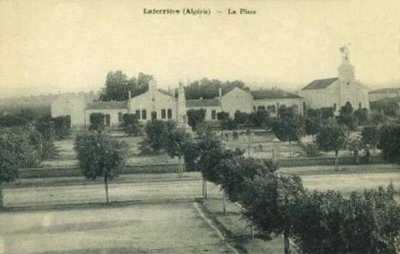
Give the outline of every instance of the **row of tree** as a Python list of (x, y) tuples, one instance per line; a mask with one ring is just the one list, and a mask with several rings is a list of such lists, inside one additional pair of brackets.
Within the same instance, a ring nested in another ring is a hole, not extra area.
[[(291, 239), (303, 253), (396, 253), (400, 231), (400, 208), (396, 202), (393, 186), (360, 192), (353, 192), (347, 197), (336, 191), (319, 192), (306, 190), (299, 177), (279, 174), (277, 162), (244, 158), (243, 151), (225, 149), (224, 144), (208, 129), (198, 130), (198, 138), (194, 139), (188, 134), (176, 127), (175, 123), (153, 120), (146, 125), (145, 147), (153, 152), (164, 150), (172, 157), (185, 157), (186, 165), (202, 172), (203, 178), (220, 186), (228, 199), (243, 206), (244, 215), (256, 228), (260, 236), (264, 237), (275, 234), (284, 236), (285, 253), (289, 253)], [(85, 176), (94, 179), (99, 176), (104, 177), (105, 187), (109, 179), (118, 174), (126, 163), (127, 149), (124, 143), (113, 139), (103, 133), (94, 132), (83, 134), (75, 140), (81, 167)], [(391, 127), (389, 134), (394, 134), (400, 131), (400, 127)], [(108, 190), (106, 186), (106, 194), (108, 202)]]
[(357, 192), (352, 192), (349, 197), (344, 197), (341, 193), (334, 191), (321, 192), (304, 190), (300, 177), (283, 175), (277, 172), (277, 164), (270, 161), (261, 161), (250, 158), (244, 158), (241, 151), (226, 150), (221, 142), (210, 133), (201, 138), (196, 145), (198, 151), (195, 165), (201, 170), (204, 178), (220, 186), (222, 190), (232, 202), (236, 202), (243, 207), (244, 215), (256, 228), (261, 236), (283, 235), (285, 253), (290, 253), (290, 238), (303, 253), (396, 253), (400, 231), (400, 208), (394, 199), (395, 193), (392, 185), (386, 189), (368, 190), (361, 193)]

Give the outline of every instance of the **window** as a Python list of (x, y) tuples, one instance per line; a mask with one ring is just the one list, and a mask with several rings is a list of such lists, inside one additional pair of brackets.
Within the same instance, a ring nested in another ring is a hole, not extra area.
[(123, 116), (122, 118), (123, 114), (124, 113), (120, 112), (118, 114), (118, 121), (121, 122), (122, 122), (123, 118)]
[(156, 120), (157, 118), (157, 113), (158, 112), (155, 111), (151, 112), (151, 118), (152, 120)]
[(161, 111), (161, 117), (162, 119), (166, 119), (166, 111), (167, 110), (163, 109)]
[(269, 105), (267, 108), (269, 112), (275, 113), (276, 111), (275, 105)]
[(211, 116), (212, 120), (215, 120), (216, 118), (216, 110), (212, 110), (211, 112)]
[(167, 111), (167, 115), (168, 119), (172, 119), (172, 109), (168, 109)]
[(147, 119), (147, 114), (146, 110), (142, 110), (142, 119), (145, 120)]
[(136, 110), (135, 114), (138, 120), (139, 118), (140, 120), (140, 110)]

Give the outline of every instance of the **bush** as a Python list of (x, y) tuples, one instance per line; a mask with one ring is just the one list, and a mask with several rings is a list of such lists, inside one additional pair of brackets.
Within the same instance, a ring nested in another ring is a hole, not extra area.
[(387, 125), (383, 127), (382, 126), (380, 138), (378, 146), (382, 151), (385, 160), (392, 162), (400, 163), (400, 126), (398, 125)]
[(55, 137), (58, 139), (63, 139), (67, 138), (70, 134), (71, 126), (71, 120), (69, 116), (61, 116), (52, 119), (54, 123), (54, 129)]
[(124, 114), (123, 117), (122, 127), (126, 133), (130, 136), (137, 136), (140, 134), (141, 130), (139, 121), (138, 117), (134, 114)]
[(375, 149), (380, 139), (380, 131), (378, 127), (376, 126), (367, 126), (365, 127), (364, 127), (361, 134), (362, 138), (361, 139), (364, 144), (369, 145), (373, 148)]
[(357, 254), (368, 253), (372, 254), (379, 253), (396, 253), (395, 247), (398, 243), (398, 238), (400, 234), (400, 208), (395, 201), (393, 186), (389, 186), (386, 190), (382, 188), (375, 190), (367, 190), (362, 193), (358, 192), (352, 192), (348, 198), (343, 197), (341, 193), (335, 191), (319, 192), (315, 191), (307, 193), (300, 198), (291, 203), (290, 208), (293, 227), (293, 238), (296, 243), (304, 253), (348, 253)]
[(204, 120), (206, 115), (206, 111), (207, 110), (203, 109), (194, 110), (196, 109), (191, 109), (187, 111), (188, 123), (189, 126), (191, 126), (193, 130), (196, 130), (199, 124), (200, 124), (205, 121)]
[(105, 128), (105, 122), (104, 124), (105, 119), (105, 115), (101, 113), (94, 113), (90, 114), (90, 123), (89, 130), (100, 132), (104, 130)]
[(295, 115), (291, 118), (283, 118), (275, 120), (272, 125), (272, 130), (273, 132), (279, 140), (284, 141), (297, 141), (304, 133), (304, 122), (302, 118), (299, 116)]
[(264, 110), (257, 110), (257, 111), (250, 113), (248, 117), (249, 119), (249, 123), (254, 127), (262, 128), (266, 128), (270, 127), (271, 121), (270, 115), (268, 111)]

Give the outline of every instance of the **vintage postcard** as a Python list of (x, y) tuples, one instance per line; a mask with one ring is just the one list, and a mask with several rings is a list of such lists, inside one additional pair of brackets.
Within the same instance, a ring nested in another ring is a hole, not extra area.
[(400, 252), (400, 0), (203, 0), (0, 0), (0, 254), (117, 254), (138, 253), (193, 254), (197, 253), (272, 254), (395, 254)]

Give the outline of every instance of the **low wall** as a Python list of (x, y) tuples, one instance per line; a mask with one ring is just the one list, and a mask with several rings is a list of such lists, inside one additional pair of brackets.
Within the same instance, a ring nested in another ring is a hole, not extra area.
[[(317, 157), (313, 158), (301, 158), (285, 159), (281, 159), (279, 162), (281, 167), (298, 167), (307, 166), (330, 165), (334, 165), (335, 158), (333, 157)], [(362, 165), (373, 164), (381, 164), (386, 163), (382, 157), (380, 156), (372, 156), (371, 155), (369, 163), (364, 160), (360, 158), (360, 160), (358, 164)], [(353, 157), (340, 157), (339, 160), (339, 164), (342, 165), (357, 165), (357, 163), (355, 162)]]
[[(33, 168), (19, 169), (19, 178), (35, 178), (58, 177), (62, 177), (83, 176), (78, 166), (71, 166), (69, 167), (55, 167)], [(177, 172), (179, 164), (175, 163), (161, 163), (157, 164), (151, 164), (129, 165), (120, 173), (122, 174), (149, 173), (173, 173)], [(320, 166), (334, 165), (335, 157), (318, 157), (314, 158), (302, 158), (284, 159), (280, 160), (280, 167), (294, 167), (315, 166), (322, 165)], [(359, 165), (376, 164), (381, 164), (386, 163), (381, 156), (371, 156), (369, 164), (361, 159)], [(339, 158), (339, 165), (357, 165), (352, 157), (343, 157)]]
[[(58, 177), (70, 177), (83, 176), (79, 167), (47, 167), (45, 168), (31, 168), (19, 169), (19, 178), (35, 178)], [(172, 173), (177, 172), (178, 164), (150, 164), (146, 165), (129, 165), (125, 167), (121, 174), (150, 173)]]

